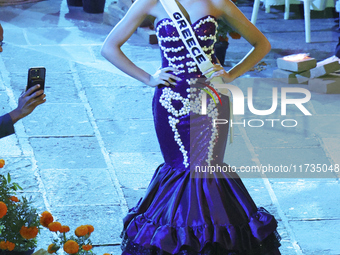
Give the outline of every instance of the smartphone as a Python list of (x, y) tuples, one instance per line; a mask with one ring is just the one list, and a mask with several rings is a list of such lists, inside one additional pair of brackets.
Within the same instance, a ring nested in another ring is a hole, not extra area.
[(28, 71), (28, 80), (26, 88), (26, 91), (32, 87), (38, 84), (40, 84), (40, 88), (37, 90), (43, 89), (44, 91), (45, 83), (45, 79), (46, 69), (43, 67), (33, 67), (35, 68), (30, 68)]

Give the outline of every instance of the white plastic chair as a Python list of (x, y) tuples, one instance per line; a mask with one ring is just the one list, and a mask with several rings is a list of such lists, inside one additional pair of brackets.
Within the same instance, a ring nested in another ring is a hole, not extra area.
[[(304, 2), (304, 11), (305, 31), (305, 37), (306, 43), (310, 43), (311, 41), (311, 36), (310, 17), (310, 6), (311, 0), (300, 0)], [(260, 0), (254, 0), (251, 22), (255, 25), (257, 18), (258, 13), (260, 4)], [(289, 19), (290, 4), (290, 0), (285, 0), (285, 8), (284, 19)], [(266, 0), (264, 0), (264, 2), (266, 9), (266, 13), (270, 12), (270, 6), (266, 4)]]

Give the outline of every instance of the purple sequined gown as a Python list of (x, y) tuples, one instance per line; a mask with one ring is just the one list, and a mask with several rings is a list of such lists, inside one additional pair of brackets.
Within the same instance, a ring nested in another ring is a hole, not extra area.
[[(228, 130), (227, 125), (213, 127), (211, 118), (229, 119), (229, 104), (228, 97), (221, 96), (222, 104), (215, 105), (212, 99), (208, 103), (208, 115), (200, 115), (200, 88), (204, 87), (200, 81), (201, 73), (181, 41), (177, 32), (171, 20), (167, 18), (157, 22), (156, 29), (162, 56), (162, 67), (173, 66), (181, 72), (175, 74), (183, 80), (173, 87), (158, 86), (155, 91), (153, 102), (153, 113), (156, 132), (165, 162), (158, 167), (150, 183), (145, 195), (124, 219), (124, 224), (122, 248), (124, 255), (159, 254), (225, 255), (232, 254), (278, 254), (279, 238), (276, 232), (268, 233), (268, 237), (260, 243), (253, 237), (248, 224), (249, 221), (241, 203), (244, 203), (256, 213), (257, 208), (240, 180), (231, 178), (227, 175), (214, 178), (192, 178), (190, 171), (194, 166), (223, 165), (222, 161), (227, 140)], [(191, 25), (203, 49), (213, 63), (217, 63), (213, 52), (213, 46), (215, 42), (217, 25), (215, 17), (205, 16)]]

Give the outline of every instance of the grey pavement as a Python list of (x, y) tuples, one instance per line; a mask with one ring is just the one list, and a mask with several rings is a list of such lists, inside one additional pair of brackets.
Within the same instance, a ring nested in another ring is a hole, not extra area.
[[(62, 224), (69, 225), (73, 231), (80, 224), (92, 224), (95, 228), (91, 239), (96, 246), (93, 251), (98, 254), (108, 253), (120, 254), (120, 234), (124, 214), (143, 196), (155, 169), (162, 162), (162, 158), (153, 125), (151, 106), (153, 89), (129, 77), (115, 68), (100, 55), (100, 47), (112, 26), (103, 23), (103, 14), (85, 14), (81, 7), (68, 7), (65, 0), (49, 0), (36, 3), (5, 7), (0, 7), (0, 22), (5, 30), (3, 51), (0, 55), (0, 89), (1, 115), (16, 107), (18, 97), (26, 85), (28, 68), (35, 66), (45, 66), (47, 70), (46, 87), (47, 102), (15, 125), (16, 134), (0, 140), (0, 156), (6, 160), (5, 172), (10, 172), (15, 180), (24, 188), (24, 195), (32, 195), (40, 213), (48, 209)], [(244, 116), (236, 116), (235, 121), (239, 122), (257, 119), (249, 125), (235, 125), (234, 143), (227, 146), (225, 161), (232, 166), (258, 166), (262, 165), (303, 167), (307, 164), (320, 164), (330, 167), (340, 163), (340, 96), (312, 93), (312, 99), (304, 105), (313, 116), (306, 116), (295, 106), (287, 107), (287, 117), (280, 114), (280, 99), (278, 109), (270, 116), (255, 116), (247, 110)], [(279, 222), (278, 230), (282, 238), (281, 253), (285, 255), (330, 255), (340, 254), (340, 202), (339, 173), (331, 172), (326, 179), (313, 174), (294, 178), (243, 178), (244, 182), (257, 204), (266, 208), (275, 215)], [(264, 70), (250, 71), (233, 83), (241, 88), (247, 98), (247, 87), (253, 87), (255, 108), (267, 109), (271, 106), (272, 88), (295, 87), (306, 88), (306, 85), (290, 85), (271, 79), (272, 72), (276, 67), (276, 58), (295, 53), (307, 52), (319, 61), (332, 56), (339, 36), (329, 10), (311, 15), (312, 43), (307, 44), (304, 40), (304, 22), (297, 7), (292, 7), (291, 20), (283, 20), (283, 7), (271, 8), (271, 13), (259, 12), (257, 26), (269, 38), (273, 48), (265, 58)], [(122, 48), (126, 55), (136, 64), (151, 74), (160, 66), (159, 46), (147, 44), (139, 35), (135, 34)], [(226, 70), (237, 63), (251, 48), (244, 39), (232, 40), (227, 51)], [(48, 231), (42, 230), (39, 236), (38, 248), (47, 248), (52, 236)], [(250, 125), (260, 125), (258, 120), (270, 119), (280, 119), (272, 128), (267, 121), (263, 127), (255, 128)], [(250, 1), (238, 5), (249, 19), (252, 9)], [(299, 124), (295, 127), (287, 128), (280, 123), (286, 119), (295, 119)]]

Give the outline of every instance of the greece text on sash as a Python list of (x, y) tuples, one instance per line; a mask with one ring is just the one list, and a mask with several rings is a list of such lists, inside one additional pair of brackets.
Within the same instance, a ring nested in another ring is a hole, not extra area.
[(180, 29), (178, 32), (182, 34), (182, 36), (184, 39), (188, 49), (195, 58), (196, 60), (199, 64), (203, 62), (208, 61), (207, 60), (202, 52), (202, 50), (200, 46), (197, 47), (196, 43), (194, 39), (191, 31), (193, 31), (188, 28), (188, 25), (186, 21), (179, 12), (175, 12), (173, 15), (178, 24)]

